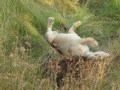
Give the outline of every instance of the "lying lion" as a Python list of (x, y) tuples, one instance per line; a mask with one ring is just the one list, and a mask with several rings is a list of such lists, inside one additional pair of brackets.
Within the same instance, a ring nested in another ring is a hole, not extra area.
[(52, 27), (54, 23), (54, 19), (53, 17), (49, 17), (48, 20), (47, 33), (46, 31), (45, 38), (48, 42), (52, 46), (60, 53), (65, 56), (70, 57), (81, 57), (79, 56), (89, 58), (106, 57), (108, 57), (110, 54), (107, 53), (102, 51), (92, 52), (89, 50), (89, 46), (95, 47), (98, 46), (98, 43), (94, 38), (90, 37), (86, 38), (82, 38), (79, 36), (74, 32), (76, 28), (80, 26), (81, 25), (81, 21), (79, 21), (75, 22), (72, 26), (68, 31), (67, 33), (60, 33), (56, 31), (52, 31)]

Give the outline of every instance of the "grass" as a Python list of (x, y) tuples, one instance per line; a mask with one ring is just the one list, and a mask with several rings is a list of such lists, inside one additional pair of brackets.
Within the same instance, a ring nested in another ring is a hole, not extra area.
[[(54, 81), (51, 83), (55, 83), (52, 85), (56, 85), (56, 79), (57, 77), (57, 82), (58, 86), (61, 86), (60, 89), (61, 90), (68, 90), (66, 89), (73, 90), (88, 90), (86, 89), (95, 90), (101, 90), (103, 82), (106, 69), (108, 66), (111, 60), (110, 58), (108, 59), (104, 59), (90, 60), (85, 62), (80, 59), (77, 60), (73, 59), (72, 60), (68, 59), (57, 60), (53, 62), (52, 60), (52, 62), (50, 61), (47, 66), (47, 77), (50, 78), (51, 81)], [(63, 84), (65, 86), (62, 86)]]
[[(86, 62), (78, 61), (77, 65), (74, 64), (77, 62), (72, 62), (68, 61), (65, 65), (66, 65), (67, 70), (64, 75), (64, 86), (59, 89), (64, 90), (68, 89), (73, 90), (119, 90), (120, 86), (120, 27), (120, 10), (119, 6), (120, 6), (119, 0), (105, 0), (107, 1), (99, 0), (87, 0), (87, 3), (82, 5), (76, 2), (78, 0), (65, 0), (67, 1), (61, 0), (58, 1), (54, 0), (1, 0), (0, 3), (0, 90), (24, 90), (22, 89), (29, 90), (58, 90), (56, 81), (55, 81), (60, 69), (62, 68), (61, 63), (63, 59), (61, 57), (46, 41), (44, 38), (44, 36), (46, 29), (47, 20), (49, 16), (54, 16), (55, 20), (54, 30), (59, 30), (57, 31), (63, 32), (70, 28), (71, 25), (76, 21), (81, 20), (83, 25), (75, 31), (81, 36), (84, 37), (92, 36), (98, 41), (100, 46), (100, 50), (106, 51), (110, 53), (112, 58), (103, 60), (98, 59), (96, 60), (90, 60)], [(48, 77), (42, 74), (45, 68), (44, 63), (48, 63)], [(76, 80), (75, 72), (77, 68), (78, 70), (77, 74), (78, 76)]]

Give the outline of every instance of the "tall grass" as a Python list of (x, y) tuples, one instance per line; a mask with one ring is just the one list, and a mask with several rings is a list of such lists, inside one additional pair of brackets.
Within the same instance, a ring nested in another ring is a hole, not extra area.
[[(120, 23), (119, 0), (109, 0), (105, 1), (97, 0), (88, 0), (86, 4), (82, 5), (76, 0), (58, 0), (60, 1), (52, 0), (1, 0), (0, 3), (0, 90), (19, 90), (23, 89), (28, 90), (53, 90), (57, 89), (56, 76), (60, 67), (59, 64), (62, 61), (60, 55), (45, 41), (44, 36), (45, 31), (46, 33), (47, 20), (49, 16), (53, 16), (55, 19), (55, 24), (53, 28), (54, 30), (58, 30), (59, 32), (63, 32), (69, 29), (72, 24), (76, 21), (81, 20), (83, 24), (76, 31), (80, 36), (85, 37), (91, 36), (95, 38), (99, 43), (102, 50), (110, 52), (114, 59), (102, 60), (95, 60), (97, 61), (92, 60), (85, 62), (78, 62), (78, 68), (80, 71), (76, 74), (81, 76), (74, 79), (75, 71), (76, 67), (74, 66), (74, 62), (70, 64), (69, 60), (67, 64), (68, 71), (64, 77), (64, 85), (59, 89), (66, 90), (68, 87), (72, 90), (80, 90), (78, 89), (87, 90), (119, 90), (120, 84), (120, 80), (119, 76), (120, 72), (119, 68), (120, 64), (119, 65), (120, 57)], [(45, 67), (43, 67), (46, 62), (50, 65), (49, 72), (50, 76), (46, 78), (43, 78), (43, 71)], [(71, 68), (72, 72), (68, 73)], [(72, 68), (71, 67), (72, 64)]]

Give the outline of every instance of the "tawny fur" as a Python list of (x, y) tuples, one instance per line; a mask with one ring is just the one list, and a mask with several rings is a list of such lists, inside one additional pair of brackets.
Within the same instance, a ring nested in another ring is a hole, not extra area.
[(95, 52), (88, 52), (87, 54), (87, 58), (90, 59), (103, 58), (111, 56), (110, 55), (110, 54), (102, 51), (99, 51)]
[(49, 42), (47, 43), (52, 44), (53, 41), (56, 36), (56, 34), (59, 32), (53, 31), (52, 32), (52, 27), (54, 23), (54, 18), (53, 17), (49, 17), (48, 19), (47, 28), (47, 32), (45, 34), (45, 39)]
[[(74, 30), (81, 25), (81, 21), (78, 21), (74, 23), (68, 31), (68, 33), (59, 33), (55, 31), (52, 31), (52, 26), (54, 22), (54, 18), (53, 17), (49, 17), (48, 20), (48, 27), (47, 31), (45, 35), (45, 39), (57, 50), (62, 54), (65, 56), (71, 57), (72, 56), (83, 56), (90, 57), (95, 55), (94, 53), (89, 51), (89, 46), (98, 46), (98, 42), (94, 39), (90, 37), (91, 38), (82, 38), (75, 33)], [(97, 54), (99, 54), (98, 52)]]

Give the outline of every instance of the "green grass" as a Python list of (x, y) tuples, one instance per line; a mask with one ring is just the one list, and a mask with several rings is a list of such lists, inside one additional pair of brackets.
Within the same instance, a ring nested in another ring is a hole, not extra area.
[[(100, 72), (103, 75), (102, 80), (95, 84), (86, 83), (82, 86), (85, 87), (86, 85), (89, 90), (119, 90), (120, 86), (120, 4), (119, 0), (88, 0), (86, 4), (82, 5), (74, 2), (77, 0), (70, 0), (72, 1), (66, 0), (67, 1), (62, 0), (58, 1), (54, 0), (49, 0), (55, 3), (51, 6), (50, 3), (46, 3), (40, 0), (1, 0), (0, 3), (0, 90), (19, 90), (23, 89), (28, 90), (55, 90), (57, 87), (52, 77), (43, 80), (42, 72), (44, 67), (42, 67), (44, 62), (47, 62), (52, 60), (56, 60), (60, 59), (60, 55), (48, 44), (44, 38), (45, 33), (47, 28), (47, 20), (49, 16), (53, 16), (55, 19), (54, 30), (57, 30), (61, 32), (67, 31), (65, 29), (69, 29), (72, 24), (76, 21), (81, 20), (83, 24), (75, 31), (82, 37), (94, 37), (98, 41), (100, 46), (100, 50), (107, 51), (111, 53), (112, 57), (114, 57), (110, 63), (103, 68), (104, 73)], [(76, 83), (72, 83), (71, 90), (77, 90)], [(66, 83), (63, 89), (71, 84), (67, 83)], [(81, 74), (87, 74), (85, 71)], [(82, 84), (82, 78), (80, 82)], [(90, 69), (95, 68), (94, 66)]]

